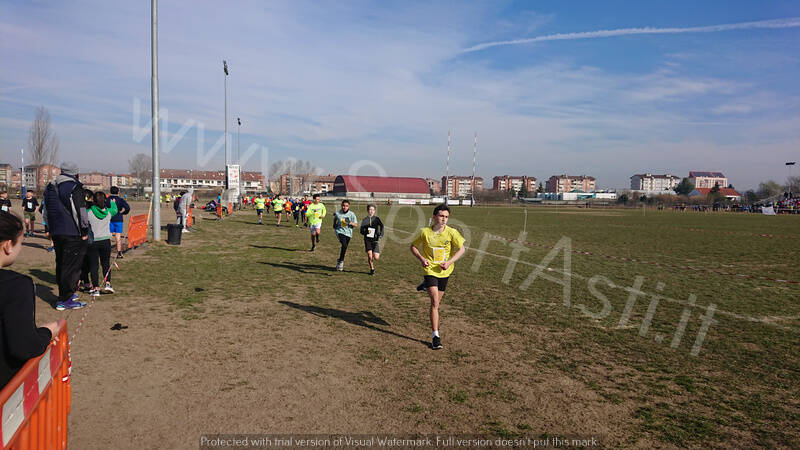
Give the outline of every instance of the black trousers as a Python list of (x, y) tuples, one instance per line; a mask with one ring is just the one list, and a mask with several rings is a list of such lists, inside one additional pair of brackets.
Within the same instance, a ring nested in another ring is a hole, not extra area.
[(56, 254), (56, 279), (58, 284), (59, 292), (58, 301), (62, 302), (67, 300), (76, 292), (82, 264), (87, 250), (87, 241), (75, 236), (53, 236), (54, 249)]
[(340, 241), (341, 245), (340, 255), (338, 261), (344, 261), (346, 252), (351, 238), (350, 237), (343, 234), (337, 233), (338, 240)]
[(111, 250), (110, 239), (106, 239), (104, 240), (96, 241), (89, 245), (88, 248), (89, 272), (91, 277), (92, 285), (99, 288), (102, 279), (98, 277), (98, 258), (103, 272), (99, 275), (104, 278), (107, 273), (108, 275), (107, 281), (111, 282), (111, 275), (109, 270), (110, 266), (110, 254)]

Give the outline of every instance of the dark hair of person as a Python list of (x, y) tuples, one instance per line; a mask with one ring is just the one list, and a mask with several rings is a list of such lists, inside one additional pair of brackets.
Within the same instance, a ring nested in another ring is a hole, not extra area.
[(342, 205), (346, 204), (350, 205), (350, 201), (346, 199), (344, 199), (343, 201), (342, 199), (341, 205), (344, 206)]
[(110, 193), (113, 195), (115, 195), (119, 194), (119, 188), (116, 186), (112, 186), (110, 189)]
[(449, 207), (445, 204), (441, 204), (437, 206), (436, 206), (433, 211), (433, 216), (437, 216), (439, 212), (443, 211), (447, 211), (449, 214), (450, 210)]
[(313, 194), (313, 197), (311, 198), (319, 198), (320, 196), (320, 194)]
[(93, 197), (93, 201), (96, 206), (101, 209), (107, 208), (106, 207), (106, 194), (100, 191), (98, 191), (94, 193)]
[(377, 209), (375, 204), (371, 203), (367, 205), (367, 210), (369, 210), (369, 208)]
[(8, 212), (4, 212), (0, 211), (0, 242), (8, 240), (12, 241), (12, 243), (16, 244), (23, 233), (24, 227), (22, 219), (15, 214)]

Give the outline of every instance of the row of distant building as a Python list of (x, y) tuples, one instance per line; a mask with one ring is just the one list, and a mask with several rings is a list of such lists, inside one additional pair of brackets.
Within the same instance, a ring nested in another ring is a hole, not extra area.
[[(240, 175), (241, 189), (249, 193), (272, 191), (286, 194), (367, 192), (372, 196), (386, 194), (415, 197), (426, 195), (468, 198), (475, 192), (486, 190), (483, 177), (462, 176), (458, 175), (444, 176), (439, 179), (429, 178), (356, 176), (327, 174), (285, 174), (268, 181), (262, 173), (243, 171)], [(560, 199), (570, 198), (569, 193), (593, 193), (597, 191), (595, 177), (584, 175), (576, 176), (563, 174), (550, 176), (541, 187), (536, 177), (504, 175), (493, 177), (491, 189), (531, 197), (537, 194)], [(225, 171), (214, 171), (171, 169), (161, 169), (160, 174), (161, 190), (167, 192), (175, 190), (192, 189), (221, 190), (225, 184)], [(0, 188), (17, 189), (23, 184), (29, 190), (40, 191), (60, 173), (60, 169), (52, 165), (40, 165), (24, 167), (24, 173), (8, 164), (0, 164)], [(672, 194), (681, 181), (680, 177), (669, 174), (644, 173), (631, 176), (630, 190), (645, 195)], [(134, 189), (141, 185), (149, 187), (150, 179), (141, 183), (134, 175), (93, 172), (81, 173), (81, 180), (87, 188), (94, 190), (108, 190), (112, 185), (124, 189)], [(739, 193), (729, 187), (728, 179), (720, 172), (690, 171), (688, 179), (695, 187), (694, 195), (707, 195), (716, 185), (722, 195), (735, 200), (740, 198)]]

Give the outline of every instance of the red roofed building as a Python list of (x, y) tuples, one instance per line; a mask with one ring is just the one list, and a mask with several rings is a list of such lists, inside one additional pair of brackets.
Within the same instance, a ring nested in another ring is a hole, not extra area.
[[(741, 199), (741, 195), (733, 188), (721, 187), (719, 190), (720, 194), (724, 195), (728, 199), (734, 201), (738, 201)], [(697, 188), (688, 194), (690, 197), (697, 196), (707, 196), (712, 190), (712, 188)]]
[(340, 175), (335, 178), (333, 190), (333, 194), (337, 196), (346, 196), (352, 198), (400, 198), (430, 198), (430, 187), (424, 178), (398, 177), (362, 176)]

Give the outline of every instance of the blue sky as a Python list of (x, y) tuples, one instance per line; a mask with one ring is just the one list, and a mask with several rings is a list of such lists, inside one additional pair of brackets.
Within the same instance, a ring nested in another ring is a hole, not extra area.
[[(486, 179), (503, 174), (529, 174), (542, 180), (559, 173), (595, 175), (600, 187), (627, 187), (631, 174), (645, 172), (687, 175), (689, 170), (719, 170), (743, 190), (769, 178), (781, 181), (788, 175), (783, 162), (800, 158), (800, 3), (791, 1), (647, 2), (272, 2), (162, 1), (159, 7), (160, 105), (167, 119), (163, 125), (161, 167), (215, 169), (223, 165), (223, 148), (213, 149), (224, 129), (222, 59), (228, 60), (229, 131), (235, 130), (235, 117), (242, 117), (241, 149), (259, 148), (244, 164), (250, 170), (287, 157), (310, 161), (325, 172), (441, 177), (444, 173), (448, 129), (453, 131), (452, 173), (471, 174), (473, 133), (478, 132), (478, 174)], [(60, 142), (60, 159), (77, 163), (82, 169), (125, 172), (131, 155), (150, 152), (150, 17), (149, 2), (49, 1), (1, 1), (0, 15), (0, 161), (16, 165), (37, 105), (48, 107)]]

